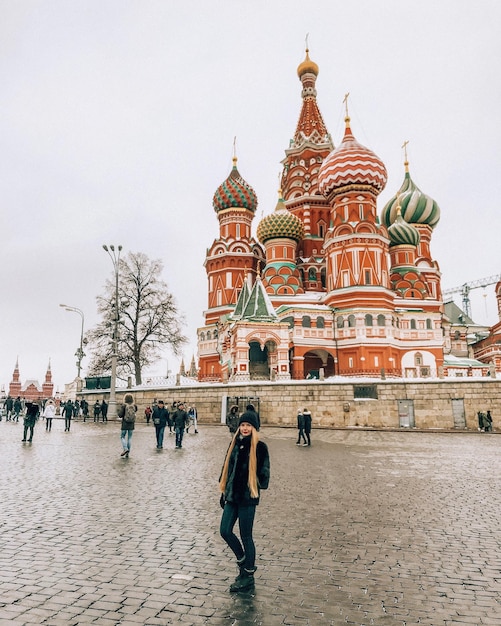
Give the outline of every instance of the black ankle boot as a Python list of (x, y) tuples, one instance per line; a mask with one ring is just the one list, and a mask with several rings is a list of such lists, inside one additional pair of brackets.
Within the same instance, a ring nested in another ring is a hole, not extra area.
[(254, 587), (254, 573), (257, 568), (253, 567), (255, 568), (249, 569), (242, 568), (240, 573), (230, 587), (230, 592), (236, 592), (245, 591), (250, 589)]

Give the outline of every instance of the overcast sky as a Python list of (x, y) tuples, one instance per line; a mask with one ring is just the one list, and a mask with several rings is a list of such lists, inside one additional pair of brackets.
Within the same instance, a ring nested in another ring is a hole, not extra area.
[[(84, 310), (86, 329), (97, 322), (96, 297), (114, 269), (101, 244), (121, 244), (125, 251), (140, 251), (164, 261), (164, 278), (187, 319), (186, 332), (191, 342), (184, 355), (187, 367), (196, 349), (196, 328), (202, 324), (207, 297), (204, 255), (219, 231), (211, 200), (217, 187), (229, 175), (235, 135), (240, 174), (255, 188), (259, 203), (254, 225), (275, 208), (281, 160), (295, 129), (301, 106), (301, 86), (295, 70), (304, 57), (305, 37), (308, 32), (310, 56), (319, 66), (317, 102), (336, 146), (343, 139), (343, 97), (347, 92), (355, 137), (381, 157), (390, 175), (378, 209), (398, 190), (404, 175), (402, 143), (407, 140), (412, 179), (441, 206), (441, 220), (432, 238), (432, 254), (441, 267), (443, 289), (501, 273), (499, 187), (501, 171), (501, 2), (497, 0), (351, 0), (286, 1), (260, 0), (0, 0), (0, 274), (2, 294), (0, 312), (0, 383), (7, 389), (18, 356), (22, 381), (32, 377), (42, 382), (50, 358), (54, 382), (61, 392), (77, 373), (74, 354), (80, 339), (80, 317), (58, 307), (61, 302)], [(472, 292), (472, 317), (481, 324), (497, 322), (493, 285)], [(167, 350), (152, 375), (178, 369), (178, 362)]]

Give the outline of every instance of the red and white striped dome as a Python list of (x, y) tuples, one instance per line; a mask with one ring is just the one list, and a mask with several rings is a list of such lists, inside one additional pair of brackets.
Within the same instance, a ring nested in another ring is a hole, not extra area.
[(351, 185), (367, 185), (373, 188), (378, 195), (385, 187), (387, 180), (387, 172), (384, 164), (374, 152), (357, 142), (352, 133), (349, 122), (349, 118), (345, 118), (346, 124), (345, 134), (342, 143), (327, 156), (321, 166), (318, 177), (319, 191), (327, 198), (338, 189)]

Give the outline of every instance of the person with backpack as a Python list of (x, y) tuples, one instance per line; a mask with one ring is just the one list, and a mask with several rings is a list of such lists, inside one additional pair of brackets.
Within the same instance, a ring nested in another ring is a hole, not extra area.
[(131, 447), (131, 441), (135, 425), (136, 408), (134, 404), (134, 398), (130, 393), (124, 395), (124, 405), (123, 403), (119, 410), (118, 415), (122, 420), (121, 427), (121, 441), (123, 449), (121, 456), (128, 459)]

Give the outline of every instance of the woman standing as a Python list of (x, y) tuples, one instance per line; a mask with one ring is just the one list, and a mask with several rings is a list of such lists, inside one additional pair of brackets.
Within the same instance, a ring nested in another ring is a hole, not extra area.
[(121, 456), (128, 458), (131, 447), (131, 441), (135, 425), (135, 416), (136, 408), (134, 405), (134, 400), (132, 394), (126, 394), (124, 398), (124, 403), (120, 408), (118, 415), (122, 420), (121, 429), (121, 441), (123, 449)]
[(52, 427), (52, 421), (54, 417), (56, 412), (56, 408), (54, 403), (52, 399), (49, 399), (46, 404), (44, 409), (43, 416), (46, 420), (46, 431), (50, 432)]
[[(270, 474), (269, 452), (266, 444), (259, 439), (257, 418), (255, 412), (244, 412), (239, 419), (237, 430), (228, 448), (220, 477), (221, 504), (223, 511), (220, 527), (220, 534), (235, 555), (240, 572), (229, 590), (233, 592), (244, 591), (254, 586), (255, 558), (255, 546), (252, 533), (256, 507), (259, 503), (260, 489), (268, 489)], [(235, 534), (233, 530), (237, 520), (239, 524), (240, 540)]]

